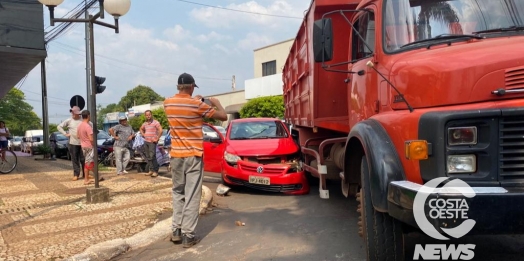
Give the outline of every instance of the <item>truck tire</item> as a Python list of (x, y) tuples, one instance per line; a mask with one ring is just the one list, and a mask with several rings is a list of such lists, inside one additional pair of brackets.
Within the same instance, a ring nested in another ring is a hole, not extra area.
[(370, 174), (367, 160), (365, 154), (361, 161), (361, 184), (359, 209), (361, 214), (361, 219), (362, 235), (364, 239), (366, 247), (367, 260), (372, 261), (404, 260), (404, 235), (402, 229), (402, 223), (394, 219), (387, 213), (378, 212), (374, 208), (371, 200), (370, 181)]

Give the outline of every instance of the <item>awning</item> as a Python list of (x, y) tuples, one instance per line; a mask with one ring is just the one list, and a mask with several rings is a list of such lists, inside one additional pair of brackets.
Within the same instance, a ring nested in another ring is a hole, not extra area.
[(0, 46), (0, 97), (4, 97), (7, 92), (12, 88), (27, 74), (46, 57), (46, 50), (34, 50), (22, 48), (8, 47)]
[(226, 113), (230, 114), (237, 113), (241, 110), (240, 109), (247, 103), (243, 103), (239, 104), (235, 104), (227, 106), (225, 108)]

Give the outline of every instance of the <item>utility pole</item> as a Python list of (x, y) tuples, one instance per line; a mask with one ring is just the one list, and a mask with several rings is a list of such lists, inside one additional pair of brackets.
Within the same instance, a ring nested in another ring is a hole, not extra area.
[(232, 91), (235, 91), (236, 87), (236, 83), (235, 76), (234, 74), (232, 77)]
[(47, 91), (46, 78), (45, 57), (41, 62), (41, 72), (42, 104), (42, 112), (43, 134), (43, 139), (44, 145), (48, 146), (49, 144), (49, 125), (48, 110)]
[[(90, 57), (91, 53), (90, 52), (90, 31), (88, 23), (85, 23), (85, 39), (86, 61), (86, 88), (87, 92), (86, 95), (87, 99), (86, 100), (87, 110), (91, 109), (90, 97), (91, 93), (91, 77), (90, 72), (91, 68)], [(85, 4), (85, 19), (89, 19), (89, 12), (87, 6), (87, 0), (84, 0)]]

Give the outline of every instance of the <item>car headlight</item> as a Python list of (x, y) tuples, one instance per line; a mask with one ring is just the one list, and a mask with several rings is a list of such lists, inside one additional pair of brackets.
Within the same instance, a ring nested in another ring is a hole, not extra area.
[(452, 174), (455, 173), (472, 173), (476, 172), (476, 156), (474, 155), (449, 155), (447, 158), (447, 171)]
[(226, 162), (230, 163), (235, 164), (238, 163), (236, 162), (242, 159), (238, 156), (233, 154), (227, 153), (229, 152), (224, 152), (224, 160), (225, 158)]
[(459, 145), (473, 145), (477, 144), (477, 127), (473, 126), (469, 126), (471, 127), (454, 127), (448, 128), (448, 143), (450, 146)]

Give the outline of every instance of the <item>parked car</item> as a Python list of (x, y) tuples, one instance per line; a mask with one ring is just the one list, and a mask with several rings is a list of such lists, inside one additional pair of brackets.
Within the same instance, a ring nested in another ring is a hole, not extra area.
[(279, 119), (269, 118), (248, 118), (233, 120), (229, 125), (225, 136), (214, 126), (206, 124), (204, 128), (209, 135), (204, 135), (204, 171), (220, 172), (223, 183), (227, 185), (241, 185), (256, 189), (273, 192), (281, 192), (289, 194), (308, 194), (310, 188), (304, 171), (299, 164), (300, 153), (299, 148), (292, 138), (287, 127)]
[(112, 138), (108, 133), (102, 130), (98, 130), (97, 137), (97, 145), (99, 146), (103, 145), (104, 142), (108, 140), (111, 140)]
[(64, 135), (61, 132), (57, 131), (58, 132), (53, 132), (50, 136), (50, 141), (51, 139), (51, 135), (53, 134), (55, 135), (56, 143), (55, 155), (57, 158), (66, 157), (69, 161), (71, 158), (70, 154), (68, 150), (69, 138)]
[(226, 129), (224, 127), (220, 126), (214, 126), (216, 130), (217, 129), (220, 133), (222, 133), (223, 136), (226, 136)]
[(15, 151), (20, 150), (21, 150), (22, 137), (20, 136), (14, 136), (13, 138), (8, 141), (8, 146), (9, 150)]
[(158, 144), (159, 146), (163, 146), (164, 145), (164, 141), (167, 134), (168, 129), (167, 131), (167, 129), (163, 129), (161, 137), (159, 139)]

